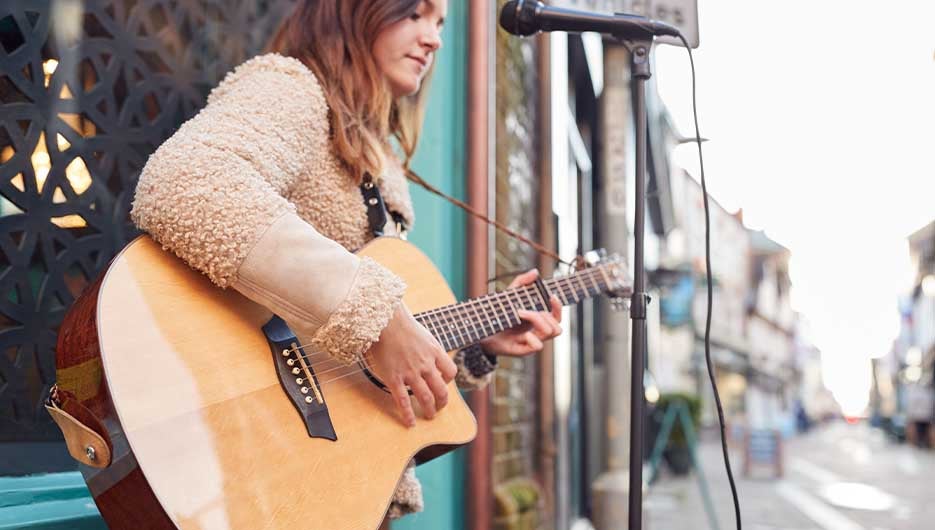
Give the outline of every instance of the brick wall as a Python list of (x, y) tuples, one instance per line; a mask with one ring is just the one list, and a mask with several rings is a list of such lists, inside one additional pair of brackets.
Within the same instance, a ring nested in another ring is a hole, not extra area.
[[(537, 51), (535, 40), (511, 38), (498, 29), (496, 77), (496, 219), (533, 240), (539, 239), (538, 213), (539, 201), (539, 143), (546, 140), (539, 137), (537, 122)], [(536, 377), (538, 357), (522, 358), (502, 357), (492, 388), (492, 425), (493, 447), (492, 478), (494, 487), (517, 478), (534, 479), (536, 475), (538, 419)], [(537, 254), (524, 244), (498, 231), (495, 237), (495, 270), (497, 275), (534, 268), (537, 261)], [(497, 283), (497, 289), (505, 288), (511, 277)]]

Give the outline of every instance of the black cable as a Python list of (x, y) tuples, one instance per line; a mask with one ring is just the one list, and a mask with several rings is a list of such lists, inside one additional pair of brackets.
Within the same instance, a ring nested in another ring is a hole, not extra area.
[(691, 67), (692, 79), (692, 98), (695, 134), (698, 150), (705, 217), (705, 239), (707, 294), (707, 310), (704, 342), (706, 365), (716, 404), (720, 429), (721, 443), (726, 472), (729, 480), (735, 512), (737, 530), (741, 530), (742, 526), (738, 494), (730, 463), (726, 438), (724, 413), (715, 378), (713, 364), (710, 352), (710, 341), (711, 317), (713, 302), (713, 291), (712, 270), (710, 252), (710, 221), (708, 195), (706, 185), (700, 131), (698, 122), (696, 88), (696, 76), (691, 47), (684, 36), (680, 32), (679, 37), (688, 52)]

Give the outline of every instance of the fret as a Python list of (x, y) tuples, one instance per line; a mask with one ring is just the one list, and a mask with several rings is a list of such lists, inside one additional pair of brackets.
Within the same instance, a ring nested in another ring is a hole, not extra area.
[(532, 304), (532, 311), (542, 311), (543, 307), (539, 307), (539, 301), (543, 297), (539, 296), (539, 290), (534, 287), (526, 287), (526, 297), (529, 298), (529, 303)]
[(449, 310), (442, 313), (448, 326), (457, 342), (455, 344), (459, 346), (470, 342), (465, 340), (462, 334), (462, 330), (451, 316), (453, 311), (456, 311), (456, 306), (452, 306)]
[(585, 287), (589, 297), (596, 296), (600, 292), (593, 287), (593, 282), (589, 282), (590, 276), (590, 272), (586, 272), (582, 274), (582, 282)]
[[(501, 313), (507, 320), (507, 325), (502, 328), (504, 329), (514, 326), (515, 325), (506, 308), (503, 303), (503, 298), (505, 298), (498, 293), (493, 297), (496, 301), (500, 307)], [(499, 315), (498, 320), (499, 322)]]
[(577, 303), (578, 299), (576, 296), (576, 290), (569, 278), (565, 277), (562, 280), (562, 284), (567, 296), (572, 304)]
[(518, 314), (519, 310), (523, 309), (523, 304), (518, 289), (512, 289), (505, 292), (506, 298), (510, 305), (517, 319), (519, 319)]
[(610, 290), (611, 282), (606, 270), (604, 266), (599, 266), (598, 269), (605, 283), (606, 289), (608, 291)]
[(530, 292), (531, 290), (535, 290), (534, 288), (526, 287), (523, 288), (523, 292), (527, 299), (530, 305), (527, 309), (535, 311), (542, 310), (538, 306), (536, 300)]
[(607, 272), (605, 266), (601, 266), (594, 272), (595, 280), (600, 287), (603, 294), (607, 292), (611, 289), (611, 282), (607, 276)]
[(594, 277), (594, 269), (589, 269), (586, 276), (588, 280), (589, 279), (595, 290), (594, 295), (601, 294), (601, 289), (599, 285)]
[[(466, 311), (471, 311), (474, 313), (474, 317), (468, 319), (468, 324), (474, 331), (477, 336), (478, 341), (488, 336), (486, 332), (486, 328), (484, 325), (484, 320), (477, 310), (476, 300), (469, 300), (466, 305)], [(478, 330), (478, 325), (481, 328)]]
[(494, 334), (497, 332), (496, 328), (491, 319), (487, 309), (487, 301), (479, 298), (475, 300), (475, 312), (478, 314), (483, 332), (486, 337)]
[(447, 351), (451, 351), (454, 347), (453, 342), (454, 342), (447, 324), (443, 324), (439, 319), (438, 313), (434, 312), (428, 316), (430, 320), (435, 322), (435, 327), (440, 330), (440, 334), (436, 335), (436, 339), (438, 337)]
[(487, 306), (492, 316), (491, 324), (495, 323), (494, 328), (497, 332), (505, 330), (508, 326), (504, 325), (501, 319), (502, 306), (495, 295), (487, 295)]
[(430, 319), (425, 317), (420, 318), (418, 315), (417, 319), (439, 342), (443, 342), (440, 331), (434, 323), (432, 323)]
[(562, 287), (560, 279), (556, 279), (552, 281), (553, 287), (552, 291), (556, 293), (563, 305), (569, 305), (569, 302), (566, 296)]
[(419, 323), (422, 324), (444, 347), (444, 337), (441, 331), (436, 324), (432, 322), (431, 315), (427, 313), (421, 313), (414, 316)]
[(514, 305), (514, 309), (516, 310), (518, 320), (523, 321), (522, 320), (518, 313), (519, 310), (525, 309), (525, 304), (522, 299), (522, 294), (520, 289), (515, 289), (517, 290), (512, 291), (510, 297)]
[(583, 288), (583, 298), (588, 298), (591, 294), (588, 289), (588, 288), (584, 282), (583, 278), (581, 278), (582, 274), (578, 273), (573, 276)]
[(597, 267), (593, 269), (591, 274), (592, 280), (600, 293), (604, 293), (606, 290), (604, 285), (601, 280), (602, 276), (602, 272), (603, 271), (599, 270), (604, 267)]
[(496, 304), (495, 296), (491, 295), (487, 295), (485, 298), (486, 304), (486, 309), (491, 317), (491, 324), (497, 333), (506, 329), (500, 319), (499, 310)]
[[(551, 309), (551, 305), (549, 301), (538, 287), (534, 287), (534, 292), (539, 296), (537, 297), (541, 300), (543, 311), (548, 311)], [(545, 286), (546, 292), (550, 294), (548, 287), (543, 281), (543, 286)]]
[(569, 282), (569, 286), (571, 291), (571, 294), (575, 302), (576, 303), (580, 302), (580, 298), (577, 293), (577, 289), (575, 289), (571, 283), (572, 282)]
[(452, 333), (448, 322), (439, 317), (444, 317), (441, 311), (431, 313), (431, 318), (436, 322), (438, 327), (442, 330), (442, 336), (445, 340), (446, 344), (446, 351), (450, 351), (454, 348), (455, 342), (455, 338)]
[[(464, 304), (460, 304), (455, 307), (457, 317), (456, 325), (463, 329), (468, 339), (467, 344), (477, 342), (482, 338), (473, 325), (469, 313), (469, 308)], [(474, 336), (472, 336), (472, 331), (474, 332)], [(471, 304), (467, 304), (468, 307)]]
[(511, 299), (511, 291), (507, 291), (503, 293), (503, 299), (505, 299), (510, 308), (512, 312), (512, 318), (511, 322), (514, 322), (518, 324), (521, 320), (515, 307)]
[(432, 335), (437, 337), (438, 333), (432, 324), (428, 320), (423, 317), (419, 315), (415, 315), (416, 320), (426, 328)]
[(500, 324), (499, 319), (496, 315), (496, 309), (493, 305), (492, 298), (488, 295), (483, 297), (483, 299), (479, 299), (479, 305), (481, 309), (484, 322), (485, 331), (489, 327), (491, 335), (495, 334), (504, 329)]

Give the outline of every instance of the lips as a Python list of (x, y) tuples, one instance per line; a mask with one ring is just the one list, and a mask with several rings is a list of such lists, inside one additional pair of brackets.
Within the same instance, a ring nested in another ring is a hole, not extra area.
[(416, 62), (420, 65), (422, 69), (426, 68), (428, 64), (428, 60), (424, 57), (420, 57), (409, 55), (407, 55), (407, 58), (409, 58)]

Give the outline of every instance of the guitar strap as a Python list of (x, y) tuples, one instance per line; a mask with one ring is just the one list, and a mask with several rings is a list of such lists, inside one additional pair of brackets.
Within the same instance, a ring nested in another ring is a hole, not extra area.
[(58, 384), (54, 384), (45, 403), (45, 407), (52, 418), (62, 431), (70, 455), (76, 460), (86, 465), (98, 468), (106, 468), (112, 463), (113, 446), (108, 430), (100, 420), (72, 393), (60, 388)]
[[(539, 254), (547, 256), (561, 263), (576, 269), (580, 269), (587, 266), (582, 256), (576, 256), (575, 262), (571, 263), (561, 259), (558, 254), (550, 250), (543, 245), (527, 238), (510, 229), (501, 223), (488, 217), (462, 201), (448, 195), (428, 183), (412, 170), (406, 167), (405, 171), (407, 178), (434, 194), (445, 199), (474, 217), (480, 219), (511, 237), (522, 242), (536, 250)], [(387, 208), (377, 185), (369, 172), (365, 172), (360, 188), (367, 210), (369, 230), (375, 238), (385, 235), (383, 229), (387, 221)], [(407, 229), (404, 218), (398, 213), (394, 211), (389, 212), (397, 226), (397, 233), (402, 234)], [(506, 276), (513, 276), (522, 271), (515, 271), (494, 277), (491, 282)], [(537, 287), (544, 289), (540, 278)]]
[(501, 223), (488, 217), (462, 201), (448, 195), (431, 185), (409, 168), (405, 168), (406, 175), (409, 180), (416, 183), (428, 191), (445, 199), (474, 217), (483, 221), (511, 237), (527, 245), (535, 250), (540, 254), (552, 258), (558, 262), (569, 266), (573, 268), (581, 268), (586, 266), (582, 255), (576, 256), (574, 264), (561, 259), (558, 254), (550, 250), (540, 243), (533, 241), (518, 233), (510, 229)]
[[(370, 173), (365, 172), (360, 188), (367, 210), (369, 230), (374, 237), (379, 237), (384, 235), (384, 228), (387, 221), (387, 209), (379, 189)], [(394, 211), (389, 211), (397, 228), (397, 234), (402, 235), (408, 228), (402, 215)]]

